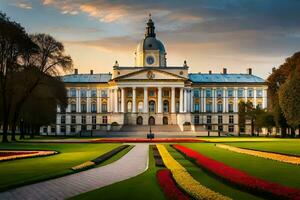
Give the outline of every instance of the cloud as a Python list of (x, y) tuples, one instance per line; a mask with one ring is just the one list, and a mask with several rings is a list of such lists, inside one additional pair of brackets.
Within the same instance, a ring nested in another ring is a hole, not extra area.
[(32, 5), (28, 3), (22, 2), (17, 2), (19, 3), (15, 3), (14, 6), (15, 6), (22, 9), (32, 9)]

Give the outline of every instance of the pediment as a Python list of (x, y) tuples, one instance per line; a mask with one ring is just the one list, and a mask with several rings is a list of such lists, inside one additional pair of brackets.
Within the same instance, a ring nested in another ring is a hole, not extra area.
[(138, 71), (126, 74), (127, 75), (120, 76), (115, 78), (115, 80), (186, 80), (186, 78), (185, 78), (169, 72), (157, 69), (145, 69)]

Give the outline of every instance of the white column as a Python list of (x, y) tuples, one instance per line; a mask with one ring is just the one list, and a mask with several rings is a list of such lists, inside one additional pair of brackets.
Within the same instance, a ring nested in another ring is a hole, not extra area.
[(257, 104), (257, 99), (256, 88), (254, 88), (253, 91), (253, 95), (254, 99), (253, 103), (253, 107), (256, 108)]
[(184, 112), (187, 112), (187, 89), (184, 89)]
[(124, 113), (125, 111), (125, 89), (123, 88), (121, 88), (121, 112)]
[(205, 114), (206, 110), (206, 90), (207, 89), (203, 88), (203, 111)]
[(146, 87), (144, 87), (144, 113), (148, 113), (148, 88)]
[(263, 99), (262, 97), (262, 107), (263, 109), (267, 108), (267, 89), (263, 89), (262, 93), (263, 91), (262, 95)]
[(114, 89), (114, 112), (119, 112), (118, 107), (118, 89)]
[(158, 113), (162, 113), (162, 88), (160, 87), (158, 87)]
[(194, 94), (193, 90), (191, 90), (190, 95), (190, 112), (194, 112)]
[(245, 103), (247, 103), (247, 97), (248, 93), (247, 95), (248, 91), (247, 89), (249, 88), (245, 87), (244, 89), (244, 93)]
[(214, 87), (212, 90), (212, 111), (213, 113), (216, 112), (217, 108), (216, 110), (216, 90)]
[(227, 88), (223, 88), (223, 93), (222, 98), (223, 102), (222, 100), (223, 104), (223, 113), (227, 112), (226, 111), (226, 98), (227, 100), (226, 96), (226, 92)]
[(199, 89), (200, 93), (200, 112), (203, 112), (203, 108), (204, 98), (203, 99), (204, 95), (203, 96), (204, 93), (202, 88)]
[(191, 110), (191, 91), (189, 88), (187, 91), (187, 112), (190, 112)]
[(136, 113), (136, 87), (133, 87), (132, 90), (132, 112), (135, 113)]
[(101, 92), (102, 91), (97, 89), (96, 91), (96, 95), (97, 107), (97, 113), (101, 113), (102, 112), (101, 109), (101, 99), (100, 98)]
[(89, 88), (86, 92), (87, 98), (87, 113), (91, 112), (91, 91)]
[(183, 111), (183, 106), (184, 108), (183, 103), (183, 88), (180, 88), (180, 109), (179, 110), (181, 114)]
[(80, 94), (81, 96), (80, 89), (77, 89), (77, 106), (75, 107), (77, 107), (76, 111), (79, 112), (81, 112), (81, 98)]
[(238, 93), (237, 95), (238, 91), (237, 93), (237, 88), (234, 88), (234, 94), (233, 92), (234, 96), (234, 112), (238, 112)]
[[(107, 92), (108, 100), (107, 104), (108, 110), (108, 112), (113, 112), (113, 102), (112, 104), (113, 100), (113, 96), (112, 89), (108, 89), (108, 94)], [(102, 98), (100, 93), (100, 101), (102, 101)]]
[(175, 87), (172, 87), (171, 90), (171, 113), (175, 113), (176, 109), (175, 102)]

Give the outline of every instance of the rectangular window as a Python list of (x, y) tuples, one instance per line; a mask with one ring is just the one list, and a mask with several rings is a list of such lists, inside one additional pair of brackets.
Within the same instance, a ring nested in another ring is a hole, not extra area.
[(87, 95), (87, 94), (85, 89), (81, 89), (80, 93), (81, 91), (81, 95), (79, 96), (83, 97), (86, 97)]
[(81, 119), (82, 124), (86, 124), (86, 116), (82, 116), (82, 121)]
[(238, 91), (238, 97), (240, 98), (244, 97), (244, 89), (243, 88), (239, 88)]
[(71, 122), (72, 124), (76, 124), (76, 116), (71, 116)]
[(47, 133), (48, 132), (47, 127), (44, 127), (43, 129), (43, 133)]
[(260, 89), (259, 89), (257, 90), (256, 91), (256, 96), (258, 97), (262, 97), (264, 95), (262, 93), (264, 92)]
[(155, 95), (155, 91), (154, 90), (150, 90), (149, 92), (149, 96), (154, 97)]
[(126, 95), (127, 93), (127, 97), (132, 97), (132, 90), (127, 90)]
[(60, 128), (60, 132), (63, 133), (67, 132), (66, 131), (66, 127), (65, 126), (61, 126)]
[(233, 107), (235, 106), (231, 103), (229, 104), (228, 105), (228, 112), (234, 112)]
[(221, 113), (222, 111), (223, 113), (223, 104), (222, 103), (218, 103), (217, 106), (217, 112)]
[(218, 125), (218, 131), (222, 132), (223, 130), (223, 126), (222, 125)]
[(211, 125), (207, 125), (207, 130), (211, 131), (212, 130), (212, 126)]
[(86, 131), (86, 125), (81, 125), (81, 129), (82, 131)]
[(96, 116), (92, 116), (92, 124), (96, 124)]
[(105, 98), (106, 96), (107, 98), (107, 90), (101, 90), (101, 97)]
[(76, 131), (76, 129), (74, 125), (71, 125), (71, 129), (70, 127), (71, 131), (70, 129), (71, 133), (75, 133)]
[(223, 90), (221, 89), (217, 89), (217, 97), (221, 98), (223, 95)]
[(86, 109), (87, 107), (86, 103), (82, 103), (81, 106), (81, 112), (86, 112), (88, 110)]
[(223, 122), (223, 117), (222, 116), (218, 116), (218, 124), (222, 124)]
[(253, 89), (248, 89), (248, 97), (252, 98), (253, 96)]
[(234, 116), (233, 115), (229, 115), (229, 124), (234, 124)]
[(200, 106), (197, 102), (195, 105), (194, 103), (194, 112), (199, 112), (200, 110)]
[(169, 90), (163, 90), (163, 97), (169, 97), (170, 93), (169, 94)]
[(61, 124), (65, 124), (66, 122), (66, 116), (62, 115), (64, 116), (61, 116)]
[(66, 108), (64, 106), (60, 106), (60, 112), (62, 113), (66, 113)]
[(95, 97), (93, 98), (97, 97), (97, 91), (98, 90), (95, 89), (91, 90), (91, 97)]
[(207, 103), (206, 106), (206, 112), (212, 112), (212, 103)]
[(194, 91), (193, 89), (193, 96), (197, 98), (201, 96), (200, 95), (199, 90), (195, 89)]
[(96, 113), (97, 111), (97, 104), (96, 103), (92, 103), (91, 106), (91, 111), (92, 113)]
[(229, 133), (230, 132), (234, 132), (234, 125), (229, 125), (228, 128)]
[(200, 120), (199, 122), (199, 115), (195, 115), (194, 118), (194, 124), (199, 124)]
[(108, 120), (107, 121), (107, 116), (103, 116), (102, 118), (102, 122), (103, 124), (107, 124)]
[(75, 88), (71, 88), (70, 91), (70, 97), (76, 97), (76, 89)]
[(93, 124), (92, 126), (92, 130), (96, 130), (96, 124)]
[(212, 96), (212, 92), (211, 89), (206, 89), (206, 97), (210, 98)]
[(55, 133), (56, 131), (56, 127), (55, 126), (51, 126), (51, 133)]
[(101, 104), (101, 111), (104, 113), (108, 112), (107, 111), (107, 105), (108, 104), (105, 103)]
[(227, 92), (228, 97), (233, 97), (234, 96), (233, 93), (234, 90), (232, 89), (228, 89)]
[(72, 103), (71, 106), (71, 111), (72, 113), (76, 112), (76, 104)]
[(209, 114), (207, 117), (207, 124), (211, 124), (211, 116)]

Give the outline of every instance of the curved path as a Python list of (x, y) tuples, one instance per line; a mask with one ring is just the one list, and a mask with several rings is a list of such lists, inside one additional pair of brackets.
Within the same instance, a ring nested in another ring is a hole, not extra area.
[(70, 175), (46, 181), (25, 186), (14, 189), (1, 193), (0, 194), (0, 199), (15, 200), (29, 200), (42, 199), (40, 200), (53, 199), (65, 199), (77, 195), (109, 185), (135, 176), (145, 171), (148, 167), (148, 157), (149, 144), (136, 144), (128, 153), (118, 160), (110, 164), (106, 165), (102, 167), (95, 168), (85, 171)]

